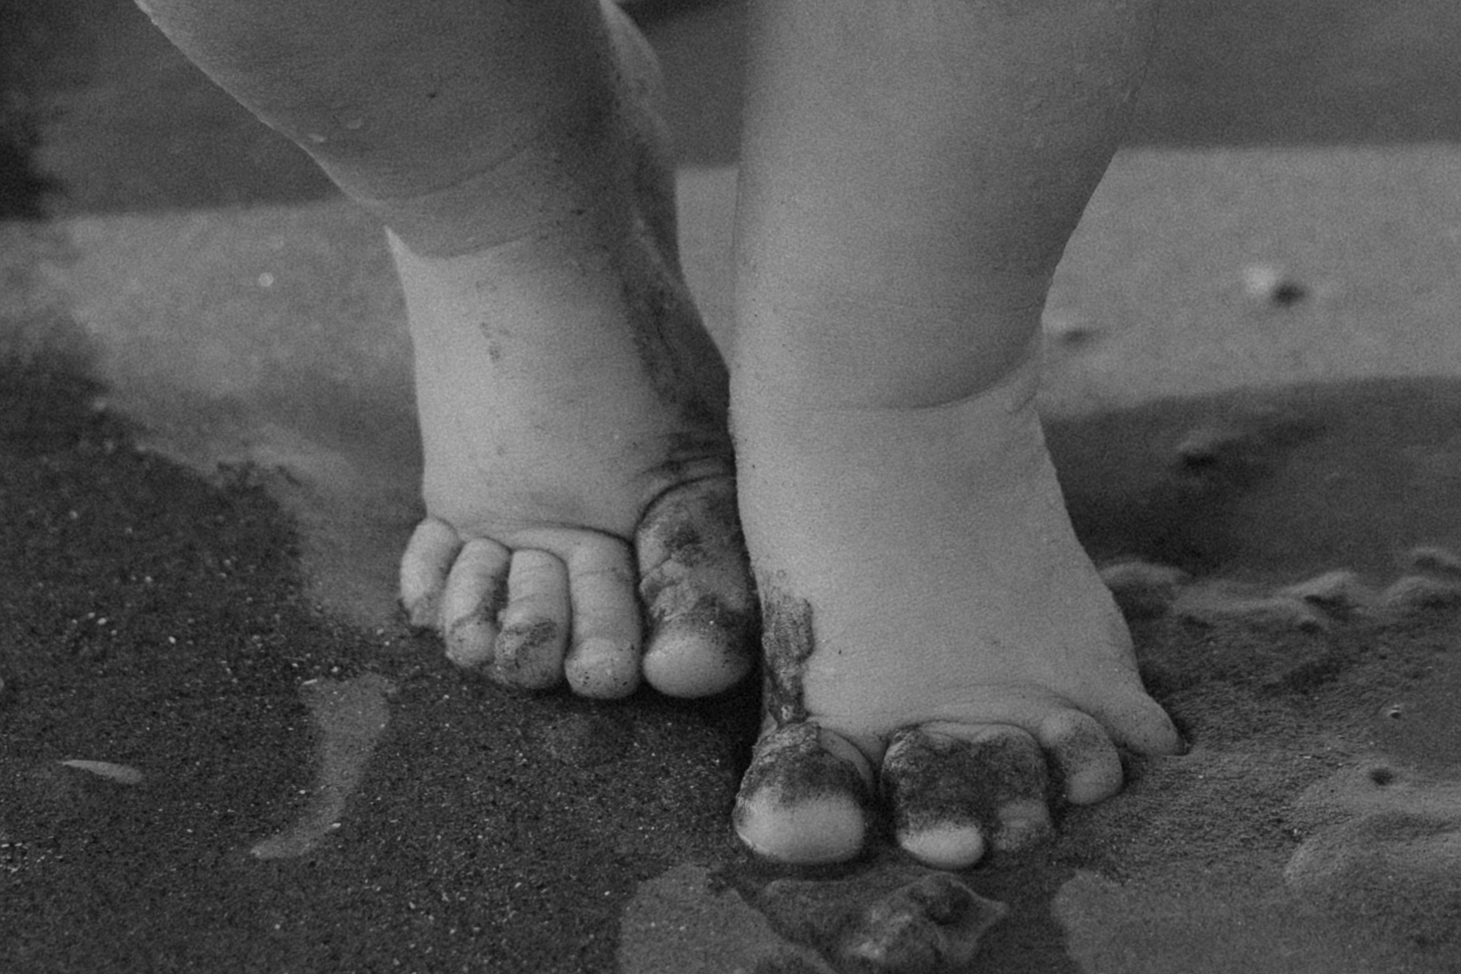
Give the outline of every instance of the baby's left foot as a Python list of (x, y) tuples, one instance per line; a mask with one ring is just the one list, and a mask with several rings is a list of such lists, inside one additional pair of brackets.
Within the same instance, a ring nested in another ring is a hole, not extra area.
[(767, 695), (763, 732), (736, 802), (735, 827), (750, 848), (775, 860), (806, 863), (846, 860), (858, 854), (877, 808), (890, 815), (898, 843), (919, 861), (942, 869), (970, 866), (990, 850), (1016, 850), (1050, 833), (1052, 800), (1093, 803), (1119, 791), (1123, 776), (1118, 746), (1153, 754), (1177, 752), (1183, 744), (1162, 708), (1144, 692), (1123, 620), (1071, 529), (1034, 409), (1035, 369), (1032, 362), (989, 391), (947, 404), (914, 408), (791, 404), (753, 376), (733, 390), (743, 518), (764, 612)]

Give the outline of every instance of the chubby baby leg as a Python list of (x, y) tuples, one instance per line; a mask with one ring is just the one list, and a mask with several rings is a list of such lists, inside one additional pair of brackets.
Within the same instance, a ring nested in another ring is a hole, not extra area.
[(1061, 251), (1116, 146), (1153, 30), (1153, 0), (919, 0), (895, 4), (855, 0), (762, 0), (754, 5), (751, 80), (737, 232), (737, 337), (732, 362), (732, 412), (740, 472), (741, 509), (765, 617), (767, 708), (761, 737), (734, 812), (740, 838), (761, 854), (793, 862), (836, 861), (858, 853), (873, 814), (889, 814), (898, 843), (926, 864), (954, 868), (970, 865), (990, 849), (1016, 849), (1049, 832), (1051, 801), (1096, 802), (1123, 783), (1119, 749), (1168, 754), (1183, 746), (1170, 721), (1141, 685), (1124, 622), (1072, 532), (1035, 412), (1040, 311)]
[(146, 0), (148, 15), (212, 78), (309, 153), (344, 191), (385, 223), (406, 297), (425, 455), (425, 514), (402, 558), (401, 593), (412, 622), (441, 630), (451, 659), (523, 688), (545, 688), (565, 681), (582, 694), (612, 698), (632, 692), (643, 677), (673, 695), (713, 694), (738, 680), (751, 666), (743, 644), (754, 613), (735, 510), (725, 371), (683, 284), (676, 252), (672, 169), (654, 104), (658, 81), (652, 55), (616, 6), (594, 0), (439, 0), (416, 4), (382, 0)]

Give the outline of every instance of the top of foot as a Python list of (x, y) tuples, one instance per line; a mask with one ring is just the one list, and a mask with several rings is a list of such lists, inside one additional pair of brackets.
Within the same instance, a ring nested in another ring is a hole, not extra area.
[(737, 398), (736, 427), (742, 455), (743, 514), (767, 619), (768, 710), (765, 731), (737, 804), (739, 834), (759, 853), (788, 861), (822, 861), (855, 856), (874, 814), (888, 814), (901, 847), (927, 865), (956, 869), (976, 862), (989, 850), (1019, 849), (1049, 832), (1051, 802), (1089, 803), (1112, 795), (1123, 783), (1118, 747), (1146, 753), (1173, 753), (1182, 745), (1168, 717), (1141, 687), (1128, 635), (1114, 603), (1073, 536), (1029, 397), (1031, 375), (972, 399), (926, 409), (803, 409), (791, 421), (768, 396)]

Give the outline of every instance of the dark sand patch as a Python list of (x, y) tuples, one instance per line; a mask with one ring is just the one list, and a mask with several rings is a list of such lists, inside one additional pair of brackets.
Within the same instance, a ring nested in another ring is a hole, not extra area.
[[(563, 697), (527, 698), (455, 672), (434, 640), (414, 637), (401, 624), (368, 632), (344, 627), (320, 614), (303, 593), (292, 528), (277, 506), (239, 470), (208, 481), (134, 447), (122, 423), (89, 407), (90, 384), (34, 361), (0, 374), (0, 737), (0, 971), (388, 970), (599, 971), (613, 969), (620, 910), (638, 884), (676, 863), (737, 855), (727, 824), (739, 755), (750, 742), (749, 701), (682, 706), (654, 699), (606, 708)], [(248, 850), (311, 813), (316, 728), (300, 690), (308, 681), (358, 678), (396, 684), (389, 724), (328, 842), (297, 858), (260, 860)], [(142, 772), (131, 785), (59, 763), (73, 759), (106, 761)]]

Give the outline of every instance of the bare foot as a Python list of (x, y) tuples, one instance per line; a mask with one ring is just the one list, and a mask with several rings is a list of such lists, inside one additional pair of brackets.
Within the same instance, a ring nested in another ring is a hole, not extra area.
[(1145, 753), (1174, 753), (1183, 745), (1164, 711), (1142, 690), (1125, 624), (1071, 530), (1033, 406), (1037, 374), (1033, 361), (987, 392), (942, 405), (907, 408), (790, 400), (753, 375), (737, 378), (735, 418), (744, 517), (766, 622), (767, 707), (763, 732), (737, 800), (734, 823), (742, 840), (762, 855), (789, 862), (828, 862), (856, 856), (878, 806), (890, 816), (899, 845), (926, 865), (955, 869), (977, 862), (988, 849), (1018, 849), (1049, 833), (1051, 799), (1087, 804), (1114, 794), (1123, 782), (1118, 746)]
[[(522, 688), (541, 689), (566, 681), (577, 693), (604, 698), (627, 695), (644, 679), (669, 695), (694, 696), (718, 692), (738, 681), (752, 665), (745, 643), (754, 612), (735, 506), (723, 365), (682, 284), (675, 250), (673, 181), (654, 118), (643, 104), (653, 65), (611, 10), (621, 64), (624, 133), (608, 136), (601, 152), (611, 171), (584, 204), (506, 241), (444, 256), (423, 256), (392, 237), (412, 334), (425, 461), (423, 492), (428, 515), (412, 536), (401, 563), (401, 597), (412, 623), (441, 631), (451, 660)], [(641, 601), (651, 632), (642, 633)]]

